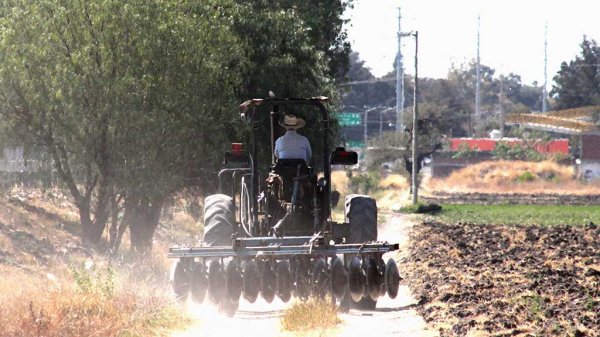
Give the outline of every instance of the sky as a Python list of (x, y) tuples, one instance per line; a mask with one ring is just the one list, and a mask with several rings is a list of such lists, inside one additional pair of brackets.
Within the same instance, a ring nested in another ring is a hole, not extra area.
[[(600, 43), (600, 0), (555, 0), (551, 1), (533, 0), (354, 0), (354, 8), (347, 13), (350, 23), (347, 29), (352, 47), (375, 76), (380, 77), (392, 71), (397, 48), (398, 16), (398, 7), (401, 7), (402, 32), (419, 31), (418, 69), (419, 77), (445, 78), (450, 68), (465, 65), (476, 58), (477, 34), (477, 17), (480, 16), (480, 63), (496, 69), (496, 75), (512, 73), (520, 75), (524, 84), (530, 84), (536, 81), (541, 85), (544, 80), (544, 27), (547, 22), (548, 90), (552, 89), (552, 79), (560, 67), (561, 62), (573, 60), (579, 53), (584, 34)], [(405, 73), (414, 74), (414, 38), (402, 38)]]

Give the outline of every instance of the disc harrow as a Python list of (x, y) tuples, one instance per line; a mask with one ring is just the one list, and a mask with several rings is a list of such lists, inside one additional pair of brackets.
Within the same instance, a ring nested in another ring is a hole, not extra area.
[(237, 239), (233, 246), (193, 247), (171, 248), (167, 257), (180, 260), (176, 264), (173, 282), (173, 288), (178, 297), (185, 299), (190, 291), (192, 300), (202, 303), (207, 296), (224, 314), (233, 315), (241, 297), (252, 303), (260, 296), (269, 304), (276, 297), (287, 303), (293, 296), (303, 301), (311, 296), (322, 299), (329, 295), (334, 299), (341, 300), (348, 296), (353, 302), (358, 302), (365, 298), (376, 300), (387, 293), (393, 298), (397, 295), (400, 278), (395, 261), (391, 258), (384, 262), (382, 257), (384, 253), (397, 250), (399, 245), (385, 242), (375, 242), (360, 244), (332, 244), (316, 245), (314, 240), (310, 243), (299, 245), (296, 238), (289, 244), (282, 239), (267, 238)]

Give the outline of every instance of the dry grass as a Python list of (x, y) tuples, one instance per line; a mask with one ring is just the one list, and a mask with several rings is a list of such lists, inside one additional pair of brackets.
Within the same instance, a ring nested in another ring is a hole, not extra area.
[[(377, 190), (370, 194), (377, 199), (378, 208), (391, 210), (398, 209), (408, 201), (407, 196), (408, 195), (409, 183), (406, 177), (398, 174), (390, 174), (381, 179), (380, 179)], [(343, 221), (343, 201), (345, 196), (353, 193), (350, 189), (350, 182), (345, 171), (334, 171), (332, 174), (332, 185), (335, 190), (339, 191), (341, 195), (340, 200), (342, 201), (337, 208), (333, 210), (333, 216), (336, 221)]]
[(379, 186), (382, 189), (373, 195), (377, 200), (377, 205), (379, 209), (388, 210), (395, 210), (399, 209), (410, 201), (408, 197), (409, 183), (406, 177), (397, 174), (393, 174), (381, 179)]
[(297, 331), (320, 330), (332, 328), (341, 323), (341, 319), (338, 317), (337, 308), (333, 306), (330, 300), (323, 300), (311, 299), (305, 302), (297, 302), (287, 309), (281, 319), (281, 325), (283, 330), (292, 331)]
[(403, 176), (398, 174), (391, 174), (382, 179), (379, 184), (381, 188), (386, 189), (396, 189), (405, 190), (409, 188), (409, 183), (406, 177)]
[(341, 170), (337, 171), (335, 171), (331, 172), (332, 188), (332, 190), (337, 190), (343, 196), (344, 196), (351, 193), (349, 190), (349, 180), (347, 176), (345, 171)]
[(561, 165), (551, 161), (535, 162), (513, 161), (490, 161), (480, 163), (454, 172), (445, 179), (432, 179), (424, 183), (425, 190), (431, 193), (436, 191), (453, 192), (479, 192), (502, 193), (546, 193), (569, 194), (595, 194), (600, 193), (600, 184), (583, 183), (575, 179), (572, 167)]
[(169, 297), (155, 286), (131, 282), (128, 278), (115, 273), (113, 269), (106, 266), (102, 268), (58, 269), (51, 273), (43, 274), (23, 271), (15, 268), (1, 267), (0, 298), (0, 327), (0, 337), (27, 336), (62, 337), (79, 336), (167, 336), (171, 330), (188, 322), (183, 313)]

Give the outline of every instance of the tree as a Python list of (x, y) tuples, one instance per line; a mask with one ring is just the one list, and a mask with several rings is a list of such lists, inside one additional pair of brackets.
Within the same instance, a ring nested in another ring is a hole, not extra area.
[[(296, 7), (292, 2), (264, 0), (254, 2), (219, 0), (181, 2), (176, 0), (146, 1), (140, 0), (40, 1), (8, 0), (0, 9), (0, 112), (22, 139), (42, 146), (51, 154), (60, 177), (71, 193), (79, 210), (84, 239), (91, 243), (99, 243), (108, 219), (112, 215), (111, 240), (115, 249), (125, 228), (130, 228), (133, 249), (148, 251), (165, 200), (175, 191), (189, 185), (201, 186), (207, 192), (212, 188), (225, 145), (244, 134), (236, 110), (243, 99), (266, 96), (271, 89), (281, 96), (298, 97), (322, 94), (336, 99), (338, 95), (331, 74), (340, 74), (346, 49), (340, 9), (347, 6), (341, 2), (331, 2), (325, 11), (303, 4)], [(317, 150), (321, 144), (312, 144)]]
[(562, 62), (560, 70), (554, 77), (554, 84), (550, 94), (556, 100), (556, 104), (555, 108), (559, 110), (600, 104), (600, 48), (594, 40), (589, 40), (585, 35), (581, 44), (581, 54), (574, 59), (568, 62)]
[[(314, 8), (307, 7), (296, 2), (273, 0), (250, 1), (239, 1), (239, 12), (234, 22), (233, 28), (243, 44), (247, 62), (239, 75), (243, 80), (243, 85), (238, 95), (240, 101), (250, 98), (267, 97), (270, 90), (278, 97), (311, 97), (319, 95), (328, 96), (332, 105), (336, 105), (339, 100), (339, 95), (330, 71), (330, 60), (327, 50), (335, 47), (344, 36), (333, 34), (334, 30), (320, 36), (320, 41), (316, 44), (311, 32), (315, 29), (320, 31), (324, 29), (320, 20), (311, 16), (327, 10), (318, 6)], [(295, 111), (306, 120), (307, 127), (300, 131), (307, 135), (313, 148), (313, 153), (322, 153), (322, 143), (317, 141), (321, 131), (317, 128), (320, 118), (315, 109), (310, 111)], [(269, 128), (268, 119), (264, 119), (259, 127), (258, 144), (269, 145)], [(259, 163), (271, 157), (270, 146), (259, 146)], [(250, 139), (249, 131), (246, 127), (246, 132), (243, 139)], [(335, 124), (331, 133), (335, 135)], [(319, 161), (320, 156), (314, 157)]]
[[(350, 67), (347, 76), (348, 81), (353, 82), (343, 87), (344, 91), (343, 98), (343, 106), (350, 106), (361, 107), (370, 106), (390, 106), (395, 105), (395, 74), (391, 73), (381, 78), (376, 78), (372, 74), (369, 68), (365, 67), (365, 62), (361, 60), (358, 53), (354, 52), (350, 54)], [(406, 77), (405, 82), (406, 86), (410, 86), (410, 78)], [(408, 96), (406, 100), (412, 100)]]
[[(165, 197), (181, 185), (187, 162), (195, 160), (195, 165), (212, 152), (222, 130), (229, 130), (233, 94), (237, 85), (235, 70), (243, 61), (238, 43), (228, 26), (221, 0), (183, 6), (176, 1), (151, 2), (132, 0), (125, 3), (115, 0), (95, 0), (83, 2), (28, 1), (14, 0), (3, 14), (0, 25), (0, 111), (22, 135), (43, 146), (52, 156), (58, 173), (72, 195), (80, 215), (84, 240), (98, 244), (106, 225), (110, 200), (121, 194), (129, 211), (125, 219), (132, 231), (132, 243), (135, 248), (148, 247)], [(206, 160), (201, 167), (210, 167), (216, 160)], [(197, 137), (211, 132), (213, 136)]]
[(349, 56), (351, 49), (344, 26), (350, 20), (344, 17), (345, 10), (352, 7), (352, 0), (331, 0), (327, 1), (317, 0), (307, 0), (303, 1), (289, 0), (271, 0), (272, 7), (280, 6), (284, 10), (293, 10), (304, 23), (304, 26), (308, 28), (308, 35), (312, 47), (324, 53), (327, 60), (327, 73), (329, 78), (335, 79), (339, 82), (343, 80), (349, 69)]

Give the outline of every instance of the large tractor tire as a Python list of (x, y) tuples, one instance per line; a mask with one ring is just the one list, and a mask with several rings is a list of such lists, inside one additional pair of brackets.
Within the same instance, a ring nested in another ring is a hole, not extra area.
[(378, 233), (377, 228), (377, 206), (374, 198), (364, 195), (352, 194), (345, 197), (345, 214), (346, 220), (350, 225), (350, 243), (361, 243), (371, 241), (376, 241)]
[[(230, 196), (222, 194), (215, 194), (205, 198), (204, 209), (204, 236), (203, 241), (205, 246), (232, 246), (232, 235), (235, 230), (235, 208), (233, 199)], [(230, 294), (228, 294), (228, 287), (233, 285), (228, 283), (228, 277), (231, 278), (231, 275), (226, 275), (226, 267), (220, 265), (219, 261), (215, 259), (210, 262), (208, 276), (208, 294), (211, 299), (218, 307), (219, 312), (224, 314), (229, 317), (233, 316), (238, 307), (239, 303), (238, 299), (230, 298)], [(230, 264), (236, 262), (232, 261)]]
[(233, 199), (229, 196), (222, 194), (216, 194), (207, 197), (205, 200), (204, 215), (204, 238), (203, 240), (206, 246), (223, 246), (231, 245), (232, 234), (234, 233), (235, 219), (235, 209)]
[[(345, 220), (350, 226), (350, 236), (349, 243), (362, 243), (372, 241), (376, 241), (378, 233), (377, 226), (377, 207), (375, 199), (369, 196), (364, 195), (352, 194), (345, 197)], [(371, 310), (375, 309), (377, 301), (372, 299), (367, 293), (360, 301), (356, 302), (351, 301), (352, 307), (363, 310)]]

